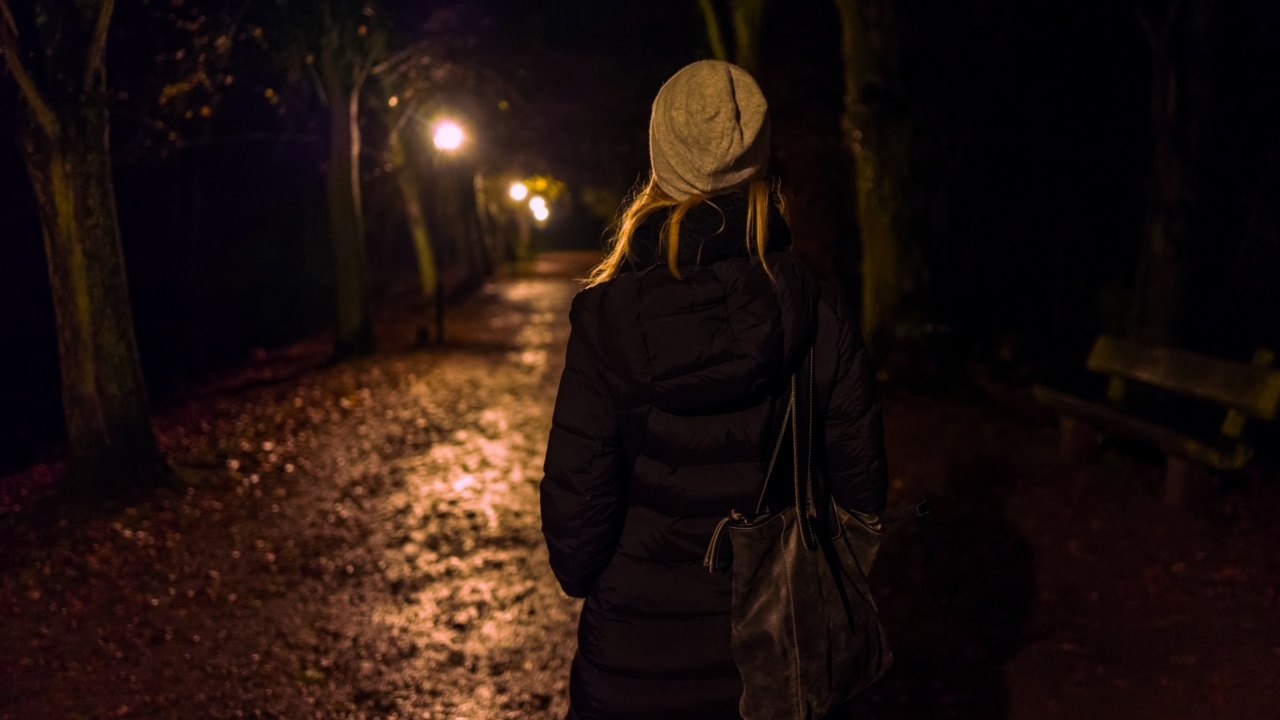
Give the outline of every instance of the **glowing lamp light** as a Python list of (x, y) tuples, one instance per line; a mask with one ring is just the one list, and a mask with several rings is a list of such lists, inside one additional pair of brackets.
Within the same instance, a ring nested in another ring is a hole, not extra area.
[(517, 202), (522, 201), (529, 195), (528, 187), (522, 182), (514, 182), (509, 189), (509, 195), (511, 199), (517, 201)]
[(546, 201), (542, 196), (535, 196), (529, 199), (529, 207), (536, 220), (540, 221), (545, 221), (549, 216), (549, 210), (547, 206)]
[(443, 151), (453, 151), (458, 149), (463, 143), (465, 139), (464, 131), (456, 122), (449, 120), (441, 120), (435, 127), (433, 135), (433, 142), (436, 148)]

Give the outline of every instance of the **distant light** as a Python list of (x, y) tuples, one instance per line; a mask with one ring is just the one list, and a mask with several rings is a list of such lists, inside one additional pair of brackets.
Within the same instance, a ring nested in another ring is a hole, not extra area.
[(509, 193), (510, 198), (518, 202), (524, 200), (528, 195), (528, 187), (522, 182), (515, 182), (510, 186)]
[(442, 120), (436, 125), (433, 136), (433, 143), (437, 149), (448, 151), (456, 150), (463, 144), (465, 137), (463, 130), (457, 123), (450, 120)]
[(536, 220), (540, 221), (545, 221), (549, 216), (549, 210), (547, 206), (545, 198), (536, 195), (529, 199), (529, 207)]
[(399, 100), (398, 96), (392, 95), (388, 100), (388, 106), (394, 108), (399, 104)]

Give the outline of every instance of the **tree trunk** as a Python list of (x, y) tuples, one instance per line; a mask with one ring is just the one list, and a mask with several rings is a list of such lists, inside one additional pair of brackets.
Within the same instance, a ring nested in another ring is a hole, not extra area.
[(327, 200), (330, 225), (329, 231), (335, 262), (335, 271), (337, 315), (335, 354), (339, 357), (365, 354), (375, 349), (369, 302), (367, 255), (363, 230), (359, 176), (360, 131), (358, 125), (358, 89), (347, 89), (336, 83), (331, 83), (328, 90), (330, 114), (330, 141), (327, 179)]
[(505, 260), (497, 220), (498, 205), (492, 196), (490, 184), (478, 170), (474, 178), (474, 182), (480, 215), (481, 232), (486, 250), (494, 267), (500, 266)]
[(699, 6), (702, 13), (707, 32), (709, 48), (712, 58), (724, 61), (729, 61), (729, 57), (720, 27), (718, 16), (712, 0), (699, 0)]
[(1169, 344), (1174, 340), (1174, 324), (1180, 276), (1177, 253), (1185, 228), (1185, 219), (1180, 205), (1183, 186), (1182, 160), (1177, 148), (1173, 117), (1176, 106), (1175, 87), (1172, 66), (1154, 66), (1150, 101), (1153, 142), (1151, 160), (1152, 166), (1147, 188), (1146, 247), (1140, 279), (1139, 336), (1150, 343)]
[(472, 177), (477, 210), (479, 234), (488, 264), (490, 273), (506, 260), (502, 246), (497, 220), (499, 206), (492, 196), (492, 186), (481, 172), (477, 170)]
[(474, 282), (488, 276), (493, 268), (493, 260), (489, 253), (482, 231), (479, 202), (474, 181), (474, 169), (468, 165), (459, 165), (454, 179), (459, 188), (461, 229), (469, 255), (469, 262), (472, 272), (469, 281)]
[(907, 228), (908, 203), (906, 197), (908, 138), (894, 75), (896, 44), (890, 6), (883, 0), (835, 0), (842, 24), (841, 42), (845, 81), (844, 131), (845, 141), (854, 160), (854, 180), (862, 253), (862, 304), (863, 332), (869, 343), (877, 344), (890, 329), (890, 323), (909, 285), (900, 251)]
[(731, 11), (734, 31), (735, 63), (754, 75), (759, 72), (758, 42), (764, 11), (764, 0), (735, 0), (732, 4)]
[(706, 26), (709, 49), (714, 59), (733, 62), (754, 75), (759, 71), (758, 43), (764, 12), (764, 0), (732, 0), (729, 4), (729, 13), (733, 37), (733, 57), (729, 56), (727, 47), (723, 37), (719, 15), (712, 0), (700, 0), (699, 5)]
[(408, 159), (407, 143), (399, 131), (393, 129), (388, 138), (391, 160), (397, 171), (397, 182), (403, 198), (406, 221), (413, 243), (418, 264), (421, 285), (424, 299), (433, 299), (435, 295), (438, 278), (435, 254), (431, 242), (429, 228), (423, 208), (421, 189), (417, 172)]
[(18, 134), (38, 204), (56, 318), (64, 410), (70, 449), (69, 472), (72, 488), (101, 497), (124, 497), (168, 478), (168, 468), (157, 447), (149, 420), (149, 409), (138, 356), (118, 224), (108, 145), (108, 121), (105, 100), (86, 96), (81, 107), (61, 113), (57, 135), (50, 136), (34, 123), (22, 123)]
[(1184, 277), (1180, 254), (1186, 244), (1189, 231), (1187, 165), (1187, 143), (1178, 130), (1189, 110), (1186, 78), (1180, 76), (1174, 44), (1176, 35), (1182, 30), (1190, 53), (1203, 49), (1205, 16), (1198, 12), (1189, 22), (1181, 2), (1174, 0), (1169, 5), (1162, 24), (1158, 28), (1139, 12), (1139, 18), (1147, 37), (1151, 61), (1149, 120), (1151, 139), (1146, 195), (1146, 246), (1139, 272), (1135, 313), (1138, 325), (1137, 335), (1148, 342), (1169, 345), (1179, 341), (1178, 308)]

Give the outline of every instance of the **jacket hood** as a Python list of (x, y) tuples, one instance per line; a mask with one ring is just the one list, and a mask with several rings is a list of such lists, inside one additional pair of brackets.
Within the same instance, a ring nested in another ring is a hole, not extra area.
[(747, 250), (745, 240), (745, 210), (732, 212), (733, 201), (691, 209), (681, 227), (681, 280), (672, 276), (661, 257), (658, 233), (665, 217), (641, 225), (632, 241), (632, 269), (598, 288), (602, 294), (595, 332), (605, 366), (625, 384), (635, 400), (678, 414), (714, 411), (757, 401), (762, 394), (771, 393), (789, 376), (808, 348), (813, 332), (818, 284), (811, 273), (784, 251), (791, 237), (780, 217), (770, 219), (770, 250), (766, 256), (770, 273)]

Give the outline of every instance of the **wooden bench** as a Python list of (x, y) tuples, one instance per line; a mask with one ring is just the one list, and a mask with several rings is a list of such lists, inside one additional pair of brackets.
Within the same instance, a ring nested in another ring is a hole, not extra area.
[[(1155, 446), (1165, 455), (1164, 500), (1172, 505), (1184, 502), (1190, 472), (1199, 467), (1220, 471), (1241, 470), (1253, 460), (1257, 449), (1244, 438), (1247, 420), (1275, 421), (1280, 403), (1280, 369), (1270, 367), (1275, 357), (1270, 351), (1257, 351), (1252, 364), (1229, 361), (1104, 334), (1097, 338), (1086, 361), (1087, 369), (1110, 379), (1103, 399), (1092, 400), (1041, 385), (1033, 386), (1035, 400), (1058, 411), (1060, 422), (1060, 450), (1069, 460), (1077, 456), (1082, 436), (1126, 436)], [(1221, 420), (1219, 427), (1188, 430), (1189, 423), (1168, 422), (1176, 415), (1183, 420), (1188, 413), (1158, 412), (1136, 412), (1129, 398), (1135, 394), (1158, 400), (1162, 396), (1175, 401), (1185, 400)]]

